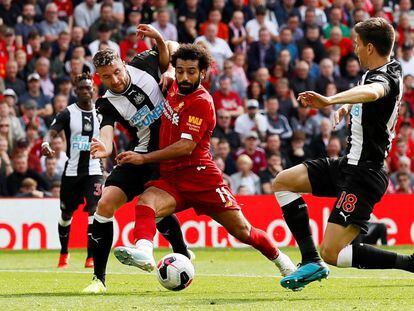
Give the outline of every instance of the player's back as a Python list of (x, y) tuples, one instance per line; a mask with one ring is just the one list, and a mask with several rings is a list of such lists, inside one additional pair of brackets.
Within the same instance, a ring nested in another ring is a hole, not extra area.
[(99, 137), (99, 123), (95, 109), (89, 111), (83, 110), (76, 104), (72, 104), (57, 115), (50, 128), (60, 131), (63, 130), (65, 134), (67, 146), (66, 152), (68, 159), (65, 166), (64, 175), (69, 176), (98, 175), (102, 175), (103, 171), (100, 159), (92, 159), (90, 155), (90, 144), (93, 137)]
[(175, 81), (169, 91), (165, 105), (164, 113), (161, 120), (160, 139), (159, 147), (162, 149), (182, 139), (189, 139), (198, 144), (190, 155), (163, 162), (161, 164), (161, 171), (173, 171), (182, 168), (194, 166), (214, 165), (210, 152), (210, 139), (216, 123), (214, 104), (211, 96), (205, 88), (201, 86), (194, 92), (188, 95), (183, 95), (178, 93), (178, 87)]
[(350, 126), (349, 125), (350, 134), (348, 138), (347, 156), (349, 164), (358, 165), (369, 165), (382, 167), (384, 161), (389, 151), (394, 136), (395, 126), (398, 114), (398, 110), (402, 94), (402, 89), (403, 85), (402, 78), (402, 71), (400, 63), (396, 60), (391, 60), (390, 62), (381, 67), (374, 70), (368, 70), (362, 78), (360, 84), (380, 83), (384, 86), (385, 92), (385, 96), (373, 102), (352, 105), (351, 113)]

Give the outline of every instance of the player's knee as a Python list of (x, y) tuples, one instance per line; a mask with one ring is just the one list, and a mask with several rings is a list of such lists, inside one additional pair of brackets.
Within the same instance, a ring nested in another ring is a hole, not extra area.
[(101, 216), (109, 218), (113, 217), (115, 211), (117, 207), (118, 206), (115, 206), (114, 202), (107, 197), (103, 197), (99, 200), (97, 208), (97, 213)]
[(320, 250), (321, 256), (324, 261), (329, 264), (332, 265), (336, 266), (337, 264), (337, 260), (339, 252), (334, 249), (334, 248), (328, 246), (324, 246), (322, 243)]
[(272, 182), (272, 188), (274, 192), (283, 191), (287, 191), (289, 190), (288, 187), (289, 173), (286, 171), (281, 171)]

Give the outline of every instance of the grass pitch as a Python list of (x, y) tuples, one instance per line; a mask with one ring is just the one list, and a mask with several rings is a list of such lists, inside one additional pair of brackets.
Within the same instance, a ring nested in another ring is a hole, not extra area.
[[(249, 249), (221, 249), (217, 250), (195, 249), (197, 258), (195, 264), (196, 276), (192, 285), (182, 292), (171, 292), (164, 289), (158, 284), (155, 273), (150, 274), (142, 272), (133, 267), (123, 266), (111, 254), (108, 270), (107, 282), (108, 291), (105, 295), (91, 296), (82, 294), (81, 290), (89, 283), (93, 271), (83, 268), (85, 251), (71, 251), (70, 268), (63, 271), (57, 270), (58, 253), (54, 251), (22, 251), (16, 252), (0, 251), (0, 309), (5, 310), (169, 310), (216, 310), (308, 310), (414, 310), (414, 274), (394, 270), (384, 271), (375, 270), (340, 269), (332, 268), (330, 278), (322, 282), (310, 284), (301, 292), (293, 292), (283, 289), (279, 284), (280, 278), (275, 267), (257, 252)], [(297, 262), (299, 258), (297, 249), (292, 248), (283, 250)], [(391, 249), (407, 254), (412, 253), (414, 247), (396, 247)], [(156, 258), (159, 259), (170, 251), (165, 249), (156, 251)]]

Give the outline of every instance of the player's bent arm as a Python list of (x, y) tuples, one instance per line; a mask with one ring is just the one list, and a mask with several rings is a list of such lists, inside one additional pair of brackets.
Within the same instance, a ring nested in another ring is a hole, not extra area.
[(346, 91), (344, 91), (330, 97), (329, 96), (329, 101), (331, 105), (336, 104), (345, 104), (343, 103), (351, 104), (364, 103), (376, 101), (376, 100), (385, 96), (385, 91), (384, 86), (380, 83), (371, 83), (373, 84), (362, 85), (356, 86)]
[(113, 146), (114, 133), (114, 129), (112, 126), (108, 125), (105, 126), (100, 129), (100, 131), (99, 140), (102, 142), (105, 147), (105, 157), (107, 157), (111, 155), (112, 154)]
[(190, 155), (195, 148), (197, 143), (191, 140), (183, 138), (176, 142), (163, 149), (148, 153), (149, 154), (143, 154), (144, 159), (144, 163), (155, 163), (176, 158)]

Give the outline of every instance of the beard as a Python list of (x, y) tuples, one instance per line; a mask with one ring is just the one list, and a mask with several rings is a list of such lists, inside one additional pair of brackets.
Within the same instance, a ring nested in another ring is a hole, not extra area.
[(180, 83), (176, 83), (178, 84), (178, 88), (180, 93), (186, 95), (190, 94), (196, 90), (199, 86), (201, 81), (201, 77), (200, 74), (197, 80), (194, 84), (192, 84), (188, 82)]

